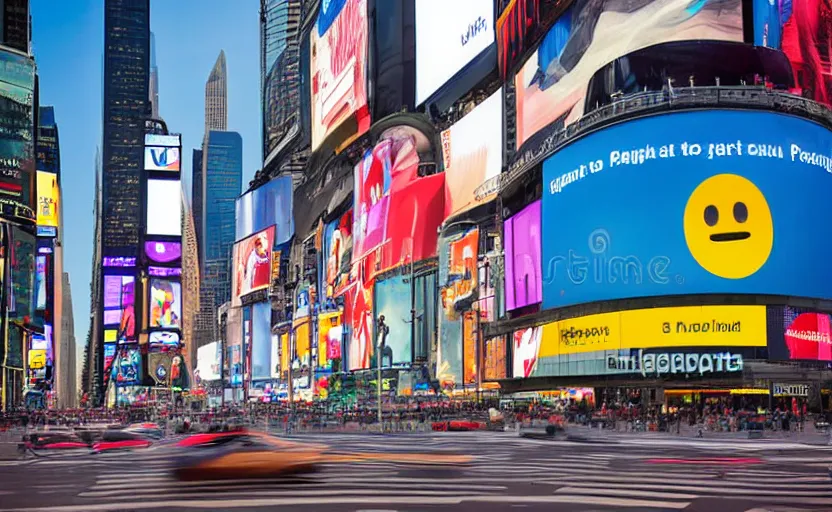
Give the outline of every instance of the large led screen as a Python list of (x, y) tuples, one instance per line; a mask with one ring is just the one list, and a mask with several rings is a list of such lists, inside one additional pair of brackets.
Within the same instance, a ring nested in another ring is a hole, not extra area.
[(174, 262), (180, 259), (181, 255), (181, 243), (177, 242), (148, 241), (144, 243), (145, 253), (152, 262), (165, 264)]
[(478, 291), (478, 262), (479, 228), (473, 228), (455, 237), (449, 243), (448, 277), (442, 292), (442, 300), (448, 318), (455, 318), (457, 310), (467, 310)]
[(152, 347), (155, 346), (171, 348), (178, 348), (180, 344), (180, 337), (179, 333), (171, 331), (156, 331), (148, 333), (148, 342)]
[(353, 236), (352, 238), (353, 220), (352, 209), (351, 208), (336, 220), (327, 224), (324, 230), (323, 248), (325, 261), (325, 293), (321, 295), (323, 299), (335, 296), (348, 285), (348, 280), (352, 256)]
[[(376, 318), (384, 316), (389, 332), (385, 340), (386, 344), (382, 356), (382, 367), (388, 367), (392, 365), (409, 364), (412, 360), (412, 332), (413, 326), (411, 320), (411, 292), (410, 285), (402, 275), (379, 281), (375, 285), (375, 300)], [(377, 361), (372, 361), (373, 366), (377, 366)]]
[(104, 279), (104, 305), (103, 320), (105, 327), (115, 332), (115, 341), (122, 343), (136, 340), (135, 311), (135, 278), (131, 276), (118, 276), (106, 275)]
[(353, 246), (353, 263), (364, 259), (378, 248), (382, 248), (380, 256), (374, 256), (378, 261), (368, 267), (374, 268), (373, 272), (392, 268), (411, 260), (418, 261), (435, 256), (437, 230), (444, 218), (444, 173), (419, 177), (419, 148), (431, 144), (423, 134), (407, 127), (398, 127), (386, 131), (373, 149), (367, 150), (362, 160), (355, 168)]
[(220, 372), (221, 352), (222, 344), (219, 342), (212, 342), (197, 349), (197, 366), (195, 374), (201, 381), (212, 381), (220, 379)]
[(292, 211), (293, 199), (292, 176), (285, 175), (273, 179), (261, 186), (240, 196), (236, 202), (236, 239), (239, 240), (271, 226), (275, 226), (275, 244), (280, 245), (288, 241), (294, 234), (294, 225)]
[(35, 294), (36, 300), (36, 309), (42, 311), (46, 309), (47, 305), (47, 257), (43, 255), (36, 256)]
[(370, 121), (367, 100), (367, 89), (366, 76), (368, 37), (367, 0), (334, 0), (322, 3), (315, 26), (311, 35), (311, 81), (312, 149), (316, 150), (323, 140), (353, 114), (358, 122), (358, 132), (362, 133), (369, 128)]
[(145, 146), (181, 147), (181, 137), (178, 135), (147, 134), (146, 134), (145, 135)]
[(253, 305), (252, 310), (252, 335), (251, 358), (252, 369), (251, 370), (252, 380), (268, 379), (272, 377), (270, 371), (271, 359), (271, 304), (268, 302), (258, 302)]
[(480, 104), (473, 110), (441, 135), (443, 157), (445, 168), (445, 216), (462, 211), (477, 204), (489, 196), (477, 198), (475, 194), (477, 188), (487, 181), (500, 175), (502, 168), (504, 141), (503, 136), (503, 105), (502, 88)]
[(274, 227), (270, 227), (234, 244), (233, 252), (234, 278), (233, 298), (238, 301), (241, 296), (259, 290), (268, 288), (271, 283), (271, 257), (275, 231)]
[(642, 48), (665, 42), (691, 40), (710, 40), (743, 41), (742, 0), (702, 1), (693, 3), (688, 0), (646, 0), (638, 2), (602, 2), (576, 1), (560, 16), (546, 35), (537, 50), (525, 63), (515, 76), (517, 141), (518, 148), (535, 133), (556, 120), (567, 126), (585, 114), (584, 102), (589, 82), (597, 71), (612, 61)]
[(180, 171), (181, 161), (181, 152), (179, 147), (145, 147), (144, 160), (145, 170), (154, 171), (171, 171), (176, 172)]
[(494, 20), (494, 2), (490, 0), (473, 0), (457, 1), (437, 0), (416, 0), (415, 5), (416, 27), (416, 103), (421, 104), (495, 41)]
[[(437, 378), (443, 388), (451, 388), (462, 383), (463, 372), (462, 363), (462, 321), (456, 314), (452, 317), (447, 312), (453, 310), (452, 306), (445, 309), (445, 313), (439, 315), (439, 340), (437, 354)], [(455, 237), (442, 236), (439, 240), (438, 255), (439, 259), (438, 272), (438, 282), (446, 286), (450, 279), (450, 245)]]
[(366, 281), (359, 278), (354, 285), (349, 288), (345, 295), (344, 317), (350, 326), (350, 335), (347, 341), (347, 361), (349, 371), (370, 368), (374, 352), (373, 287), (373, 281)]
[(826, 260), (832, 246), (826, 223), (815, 221), (831, 216), (827, 192), (832, 186), (832, 157), (828, 154), (832, 136), (827, 128), (795, 116), (759, 111), (710, 111), (665, 114), (617, 125), (575, 141), (544, 162), (542, 212), (543, 297), (544, 309), (594, 301), (665, 295), (716, 293), (763, 294), (832, 299), (832, 268)]
[(832, 53), (830, 42), (832, 38), (832, 10), (827, 0), (754, 0), (754, 28), (755, 44), (770, 47), (783, 51), (791, 64), (797, 88), (794, 93), (829, 105), (832, 100), (832, 78), (829, 71), (829, 64)]
[(140, 384), (142, 374), (141, 370), (142, 364), (142, 359), (138, 348), (129, 348), (125, 347), (120, 349), (112, 370), (114, 380), (117, 386), (124, 386)]
[(22, 56), (6, 51), (0, 51), (0, 66), (4, 70), (0, 79), (0, 125), (2, 136), (0, 140), (0, 201), (8, 201), (25, 209), (25, 216), (35, 220), (35, 189), (34, 120), (33, 104), (35, 81), (35, 64), (32, 58)]
[(182, 304), (181, 289), (181, 284), (167, 279), (159, 278), (150, 278), (150, 295), (149, 299), (150, 313), (150, 320), (149, 324), (151, 328), (177, 328), (181, 329)]
[(528, 205), (515, 215), (505, 220), (504, 225), (505, 255), (505, 297), (507, 310), (512, 310), (541, 302), (542, 298), (541, 253), (541, 201), (539, 200)]
[(146, 231), (148, 235), (175, 236), (181, 236), (181, 189), (179, 180), (166, 180), (148, 179), (147, 184)]
[(36, 213), (37, 225), (43, 227), (58, 227), (59, 204), (60, 196), (56, 174), (42, 171), (37, 171), (37, 194), (38, 200)]

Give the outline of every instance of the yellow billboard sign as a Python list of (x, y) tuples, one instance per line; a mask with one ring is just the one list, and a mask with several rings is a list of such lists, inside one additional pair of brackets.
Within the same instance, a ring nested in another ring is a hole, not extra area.
[(585, 316), (560, 321), (544, 325), (539, 356), (547, 357), (608, 350), (689, 347), (766, 347), (766, 306), (693, 306), (688, 307), (653, 308)]
[(43, 369), (46, 365), (46, 350), (42, 349), (36, 349), (28, 351), (28, 367), (35, 370), (39, 369)]
[(60, 194), (57, 182), (57, 175), (53, 173), (42, 171), (37, 171), (37, 195), (38, 199), (37, 208), (37, 226), (58, 227), (59, 219), (59, 206)]

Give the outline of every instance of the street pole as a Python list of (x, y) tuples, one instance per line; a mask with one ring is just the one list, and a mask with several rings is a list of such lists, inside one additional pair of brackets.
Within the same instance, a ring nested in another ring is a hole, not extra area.
[(380, 432), (383, 432), (382, 397), (382, 354), (385, 343), (386, 331), (385, 318), (382, 314), (378, 319), (378, 341), (376, 349), (377, 349), (377, 413)]

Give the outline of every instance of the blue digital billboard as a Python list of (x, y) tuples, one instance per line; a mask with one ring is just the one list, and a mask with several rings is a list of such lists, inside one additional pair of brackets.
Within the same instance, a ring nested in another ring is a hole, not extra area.
[(236, 200), (236, 240), (240, 240), (273, 225), (275, 226), (275, 245), (279, 245), (288, 241), (294, 234), (294, 221), (292, 213), (293, 197), (292, 180), (291, 176), (282, 176), (273, 179), (260, 187), (245, 193)]
[(828, 263), (832, 240), (828, 220), (832, 214), (829, 197), (832, 186), (832, 134), (827, 128), (805, 119), (773, 112), (712, 110), (666, 114), (618, 124), (575, 141), (544, 162), (542, 210), (543, 308), (552, 308), (597, 301), (664, 295), (721, 293), (782, 295), (832, 299), (832, 267)]

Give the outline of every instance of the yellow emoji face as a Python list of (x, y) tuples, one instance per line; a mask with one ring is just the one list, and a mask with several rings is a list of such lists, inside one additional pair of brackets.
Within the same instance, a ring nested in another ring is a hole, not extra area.
[(707, 271), (717, 276), (728, 279), (742, 279), (754, 274), (765, 264), (771, 252), (773, 244), (773, 223), (770, 208), (764, 196), (754, 183), (743, 177), (732, 174), (719, 174), (706, 179), (692, 193), (687, 203), (684, 214), (684, 232), (688, 248), (695, 260)]

